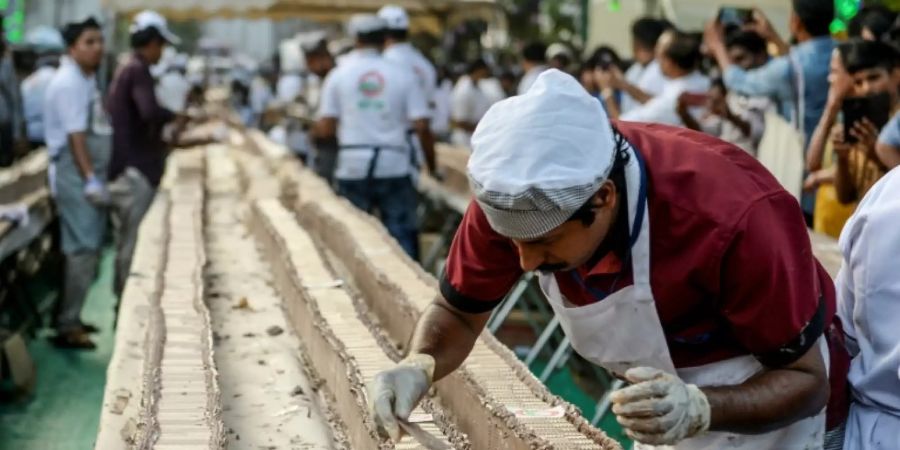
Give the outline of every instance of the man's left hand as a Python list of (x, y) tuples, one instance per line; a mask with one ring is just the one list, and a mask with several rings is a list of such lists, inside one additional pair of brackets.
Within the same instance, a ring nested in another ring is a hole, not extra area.
[(625, 378), (634, 385), (613, 392), (610, 398), (613, 403), (613, 411), (631, 439), (645, 444), (656, 445), (673, 445), (685, 439), (707, 431), (710, 425), (711, 410), (706, 395), (695, 385), (685, 383), (675, 376), (657, 369), (646, 367), (638, 367), (626, 371)]

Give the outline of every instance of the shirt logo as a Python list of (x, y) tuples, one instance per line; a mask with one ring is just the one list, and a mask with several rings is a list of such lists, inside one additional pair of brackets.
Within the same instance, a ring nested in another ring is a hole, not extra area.
[(363, 74), (360, 78), (358, 84), (358, 90), (364, 96), (359, 101), (357, 105), (360, 110), (374, 110), (379, 111), (384, 108), (385, 102), (379, 98), (384, 90), (385, 84), (384, 78), (381, 73), (375, 71), (371, 71)]
[(378, 97), (384, 89), (384, 78), (378, 71), (371, 71), (361, 75), (359, 82), (359, 90), (365, 97), (372, 98)]

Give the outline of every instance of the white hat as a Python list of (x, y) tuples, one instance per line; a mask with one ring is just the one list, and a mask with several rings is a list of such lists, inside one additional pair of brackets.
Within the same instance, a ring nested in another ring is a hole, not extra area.
[(387, 5), (378, 10), (378, 16), (386, 22), (386, 28), (390, 30), (409, 30), (409, 17), (406, 11), (402, 7), (394, 5)]
[(570, 59), (573, 59), (572, 51), (565, 45), (561, 43), (553, 43), (548, 47), (545, 55), (547, 59), (551, 59), (557, 56), (564, 56)]
[(58, 30), (48, 26), (39, 26), (25, 33), (25, 43), (39, 53), (50, 52), (61, 52), (65, 50), (65, 43), (61, 34)]
[(157, 30), (167, 42), (173, 45), (177, 45), (181, 43), (181, 39), (168, 29), (167, 21), (163, 16), (156, 12), (151, 10), (146, 10), (137, 14), (134, 18), (129, 30), (132, 34), (145, 30), (152, 27), (157, 29)]
[(616, 143), (610, 121), (600, 102), (586, 91), (574, 77), (552, 68), (542, 73), (526, 94), (509, 98), (494, 105), (479, 123), (472, 137), (473, 152), (468, 163), (468, 176), (477, 201), (493, 229), (500, 234), (513, 239), (528, 240), (541, 237), (565, 222), (596, 192), (609, 175), (614, 161)]
[(350, 18), (348, 25), (348, 31), (352, 36), (357, 37), (363, 34), (368, 34), (384, 30), (386, 25), (382, 19), (372, 14), (356, 14)]

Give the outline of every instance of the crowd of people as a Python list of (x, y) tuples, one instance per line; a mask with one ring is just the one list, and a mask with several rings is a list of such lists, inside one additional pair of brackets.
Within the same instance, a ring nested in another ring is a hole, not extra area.
[[(397, 422), (436, 380), (460, 365), (493, 308), (524, 271), (537, 271), (550, 301), (578, 353), (635, 384), (612, 397), (619, 420), (633, 438), (646, 443), (720, 445), (721, 433), (752, 433), (744, 448), (762, 448), (785, 439), (814, 448), (900, 448), (900, 407), (896, 321), (900, 279), (890, 264), (900, 241), (897, 200), (900, 157), (900, 19), (885, 7), (864, 7), (851, 24), (846, 40), (833, 38), (834, 3), (820, 0), (791, 0), (790, 37), (782, 38), (763, 12), (756, 9), (740, 20), (714, 16), (702, 30), (682, 30), (666, 20), (646, 16), (633, 22), (630, 62), (605, 45), (582, 57), (568, 44), (531, 42), (521, 47), (519, 67), (497, 67), (489, 56), (436, 68), (410, 41), (410, 17), (401, 7), (385, 6), (376, 14), (354, 16), (347, 25), (353, 48), (338, 53), (324, 35), (301, 43), (304, 70), (284, 69), (275, 64), (235, 63), (228, 79), (233, 109), (244, 126), (260, 128), (293, 151), (354, 205), (377, 216), (410, 257), (418, 258), (417, 179), (424, 170), (442, 180), (435, 156), (436, 140), (474, 149), (468, 173), (475, 196), (451, 248), (438, 305), (423, 318), (409, 357), (378, 377), (372, 388), (378, 425), (396, 436)], [(50, 158), (49, 182), (58, 214), (65, 267), (54, 342), (62, 348), (90, 349), (96, 326), (81, 321), (80, 314), (112, 222), (116, 246), (115, 294), (122, 294), (139, 225), (162, 179), (168, 148), (201, 143), (182, 136), (208, 80), (191, 79), (188, 56), (165, 50), (181, 43), (160, 14), (148, 10), (134, 16), (129, 30), (131, 53), (122, 58), (102, 95), (96, 82), (105, 54), (101, 24), (91, 18), (65, 25), (61, 31), (41, 26), (25, 37), (35, 59), (27, 73), (17, 73), (4, 46), (0, 51), (0, 166), (28, 150), (45, 148)], [(635, 314), (657, 326), (628, 322), (656, 337), (640, 368), (621, 363), (634, 348), (597, 348), (597, 340), (621, 341), (609, 334), (627, 320), (594, 311), (582, 318), (574, 308), (626, 300), (651, 306)], [(806, 226), (839, 238), (845, 262), (835, 288), (811, 255)], [(712, 376), (730, 386), (705, 389), (706, 375), (681, 369), (720, 364)], [(623, 265), (638, 288), (619, 291)], [(663, 421), (647, 419), (646, 408), (664, 408)], [(853, 404), (847, 417), (844, 388), (848, 379)], [(640, 227), (644, 212), (653, 220), (652, 232)], [(740, 401), (750, 395), (763, 406)]]
[(33, 57), (33, 66), (24, 73), (21, 84), (7, 52), (2, 62), (3, 80), (0, 84), (0, 125), (3, 143), (0, 147), (4, 166), (28, 151), (46, 151), (49, 158), (48, 183), (59, 220), (60, 246), (64, 261), (61, 295), (53, 316), (54, 344), (61, 348), (92, 349), (96, 346), (89, 336), (99, 328), (81, 320), (81, 311), (90, 288), (96, 278), (101, 254), (109, 234), (113, 234), (116, 250), (114, 293), (121, 296), (127, 278), (139, 224), (151, 204), (162, 177), (168, 148), (175, 143), (192, 144), (179, 136), (188, 120), (184, 113), (191, 89), (163, 74), (157, 82), (149, 69), (160, 61), (166, 47), (180, 41), (169, 29), (165, 18), (150, 10), (135, 16), (130, 28), (130, 53), (123, 58), (104, 95), (99, 89), (98, 78), (106, 53), (101, 23), (91, 17), (67, 24), (58, 30), (48, 27), (38, 27), (27, 34), (24, 44)]

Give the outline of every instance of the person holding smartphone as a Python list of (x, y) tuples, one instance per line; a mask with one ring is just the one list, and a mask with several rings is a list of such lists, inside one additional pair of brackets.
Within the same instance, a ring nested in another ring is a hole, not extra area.
[[(819, 0), (791, 0), (791, 12), (789, 23), (792, 39), (798, 43), (790, 47), (778, 35), (770, 22), (760, 10), (754, 10), (752, 22), (744, 26), (758, 33), (777, 49), (777, 56), (761, 67), (750, 70), (746, 70), (737, 65), (729, 55), (725, 43), (724, 26), (717, 20), (710, 21), (706, 28), (704, 37), (707, 48), (721, 69), (726, 87), (731, 91), (754, 96), (767, 96), (777, 103), (780, 115), (787, 121), (800, 124), (806, 146), (824, 110), (828, 88), (829, 58), (835, 45), (830, 33), (830, 27), (835, 15), (835, 2)], [(810, 194), (802, 196), (801, 203), (808, 222), (812, 222), (812, 215), (815, 208), (815, 196)], [(802, 93), (799, 88), (802, 83)]]
[[(677, 112), (687, 127), (699, 131), (703, 131), (740, 147), (754, 155), (765, 128), (765, 113), (775, 107), (770, 99), (763, 96), (747, 96), (727, 89), (721, 79), (715, 79), (707, 95), (683, 94), (679, 99)], [(764, 65), (769, 59), (766, 49), (766, 40), (753, 31), (736, 30), (728, 36), (727, 47), (733, 61), (744, 69), (748, 70)], [(706, 111), (698, 120), (690, 114), (691, 107), (705, 107)]]
[[(834, 54), (831, 66), (831, 81), (826, 108), (812, 139), (808, 151), (807, 166), (811, 173), (806, 182), (806, 188), (811, 190), (826, 182), (833, 182), (838, 200), (845, 204), (855, 203), (885, 174), (887, 168), (877, 156), (876, 147), (879, 130), (885, 123), (875, 119), (879, 116), (886, 117), (898, 107), (897, 85), (900, 79), (900, 53), (890, 45), (880, 42), (854, 40), (840, 45)], [(856, 98), (870, 105), (859, 119), (848, 118), (854, 123), (838, 123), (838, 118), (850, 98)], [(823, 169), (825, 147), (830, 139), (834, 155), (834, 165), (830, 168)], [(888, 97), (887, 106), (877, 99), (879, 95)]]

